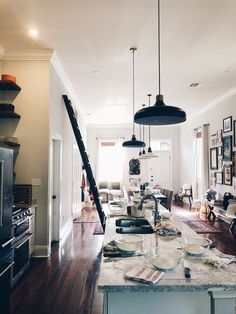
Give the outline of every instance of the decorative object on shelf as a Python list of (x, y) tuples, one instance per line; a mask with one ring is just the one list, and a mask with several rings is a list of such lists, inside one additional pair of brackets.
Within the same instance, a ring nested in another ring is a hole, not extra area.
[(223, 176), (222, 172), (216, 172), (216, 184), (222, 184), (223, 182)]
[(212, 134), (211, 137), (211, 146), (216, 146), (217, 144), (217, 134)]
[(157, 0), (157, 37), (158, 59), (158, 65), (159, 83), (159, 87), (158, 94), (156, 97), (156, 102), (153, 106), (142, 109), (137, 112), (134, 117), (134, 121), (139, 124), (150, 125), (162, 125), (177, 124), (186, 121), (186, 113), (181, 109), (177, 107), (165, 105), (163, 101), (163, 96), (161, 93), (161, 58), (160, 51), (161, 53), (160, 36), (160, 0)]
[(233, 146), (236, 147), (236, 120), (234, 120), (233, 123)]
[(218, 146), (218, 156), (222, 156), (222, 146)]
[(218, 168), (218, 152), (217, 147), (213, 147), (215, 148), (210, 148), (210, 169), (213, 170), (217, 170)]
[(14, 111), (14, 105), (6, 103), (0, 103), (0, 118), (8, 118), (19, 119), (20, 117), (20, 115), (16, 114)]
[(232, 165), (225, 164), (223, 168), (223, 184), (226, 185), (232, 185)]
[(223, 131), (224, 133), (232, 131), (232, 116), (228, 117), (224, 119), (223, 120)]
[[(133, 132), (132, 137), (130, 141), (127, 141), (123, 142), (122, 146), (128, 148), (134, 148), (145, 147), (145, 143), (136, 139), (135, 133), (134, 122), (134, 117), (133, 118)], [(130, 48), (131, 53), (132, 51), (133, 57), (133, 114), (132, 112), (133, 116), (134, 116), (134, 106), (135, 101), (134, 94), (135, 89), (134, 72), (134, 52), (138, 49), (136, 48)]]
[(231, 161), (232, 159), (232, 136), (226, 136), (228, 137), (223, 137), (223, 160), (226, 161)]
[(1, 77), (2, 80), (7, 81), (11, 81), (15, 83), (16, 83), (16, 77), (12, 75), (8, 74), (2, 74)]
[(221, 129), (217, 131), (217, 142), (218, 144), (222, 142), (222, 130)]

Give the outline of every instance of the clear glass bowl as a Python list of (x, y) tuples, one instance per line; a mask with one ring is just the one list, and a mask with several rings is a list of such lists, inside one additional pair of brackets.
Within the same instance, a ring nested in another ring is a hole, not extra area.
[(175, 268), (180, 262), (184, 254), (181, 250), (173, 249), (168, 249), (154, 248), (152, 249), (147, 251), (146, 253), (146, 257), (151, 264), (156, 268), (159, 270), (164, 271), (169, 271)]
[(212, 242), (210, 239), (201, 237), (186, 237), (181, 240), (182, 244), (183, 251), (190, 255), (196, 256), (200, 256), (206, 253), (207, 251), (210, 247), (212, 243)]
[(122, 251), (129, 252), (129, 253), (133, 253), (139, 249), (142, 249), (142, 246), (143, 238), (139, 236), (131, 235), (127, 235), (114, 242), (116, 242), (116, 246)]

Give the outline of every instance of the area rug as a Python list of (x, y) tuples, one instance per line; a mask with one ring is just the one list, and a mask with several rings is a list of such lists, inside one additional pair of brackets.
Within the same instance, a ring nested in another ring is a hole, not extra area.
[(227, 225), (224, 221), (214, 222), (214, 225), (209, 222), (201, 221), (196, 221), (184, 220), (186, 221), (182, 221), (186, 224), (196, 232), (199, 233), (219, 233), (226, 232), (227, 230)]
[(94, 228), (93, 235), (103, 235), (104, 233), (103, 229), (100, 222), (96, 223)]

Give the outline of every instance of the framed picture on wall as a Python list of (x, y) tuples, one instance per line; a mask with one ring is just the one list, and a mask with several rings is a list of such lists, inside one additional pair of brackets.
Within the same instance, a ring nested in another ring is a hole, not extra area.
[(221, 129), (217, 131), (217, 143), (221, 143), (222, 141), (222, 130)]
[(223, 170), (223, 184), (226, 185), (232, 185), (232, 165), (224, 165)]
[(211, 146), (216, 146), (217, 144), (217, 134), (212, 134), (211, 137)]
[(232, 131), (232, 116), (228, 117), (224, 119), (223, 120), (223, 131), (224, 133)]
[(223, 182), (223, 173), (221, 172), (216, 172), (216, 183), (218, 184), (222, 184)]
[(227, 161), (231, 161), (232, 159), (232, 136), (226, 136), (228, 137), (223, 137), (223, 160)]
[(221, 172), (223, 171), (223, 160), (221, 155), (219, 158), (218, 156), (218, 171)]
[(236, 176), (236, 150), (234, 153), (233, 151), (232, 157), (232, 161), (233, 171), (233, 175)]
[(210, 148), (210, 169), (213, 170), (217, 170), (218, 168), (218, 151), (217, 147), (213, 148)]
[(233, 177), (232, 183), (233, 187), (233, 190), (236, 191), (236, 177)]
[(233, 123), (233, 146), (236, 147), (236, 120), (234, 120)]

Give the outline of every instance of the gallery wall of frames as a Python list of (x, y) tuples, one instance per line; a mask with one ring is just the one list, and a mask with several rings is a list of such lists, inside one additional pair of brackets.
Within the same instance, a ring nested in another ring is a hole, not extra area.
[(215, 133), (210, 135), (209, 165), (210, 173), (210, 186), (220, 185), (233, 186), (233, 190), (236, 191), (236, 120), (233, 120), (233, 116), (228, 116), (223, 119), (222, 124), (222, 129), (215, 130)]

